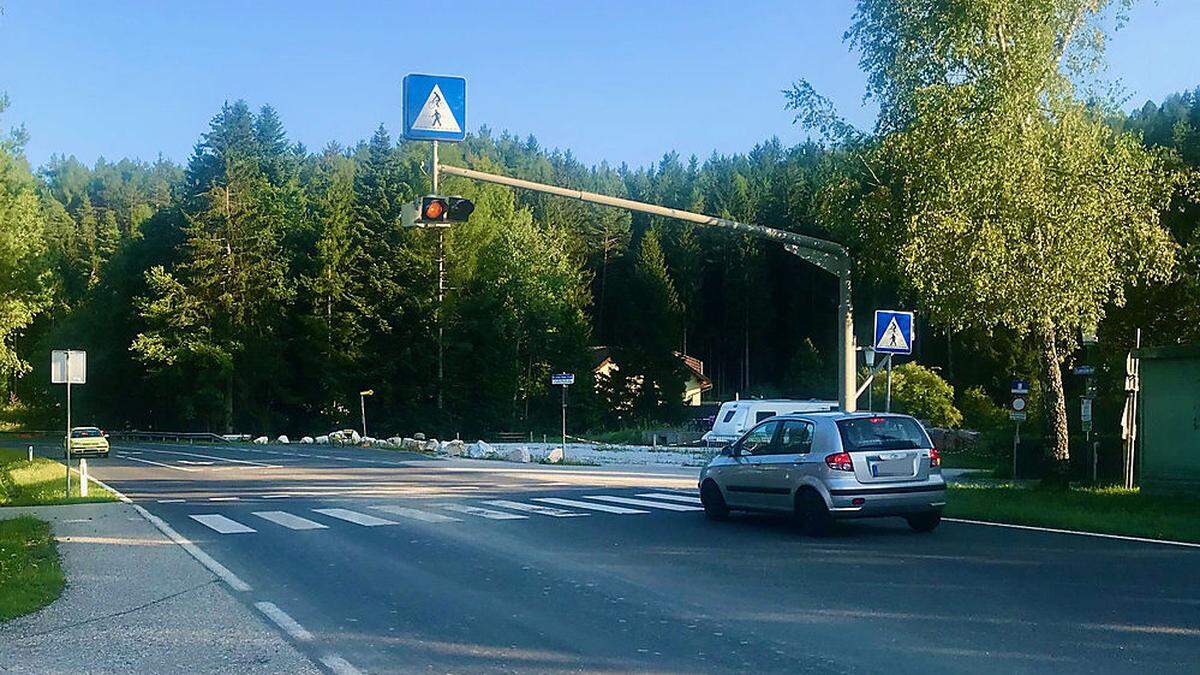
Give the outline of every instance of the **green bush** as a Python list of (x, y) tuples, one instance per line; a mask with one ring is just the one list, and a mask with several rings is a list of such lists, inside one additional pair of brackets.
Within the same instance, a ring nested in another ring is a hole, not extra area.
[[(954, 388), (933, 370), (910, 361), (892, 369), (892, 410), (905, 413), (926, 421), (937, 427), (957, 428), (962, 424), (963, 415), (954, 404)], [(873, 382), (873, 395), (876, 409), (880, 409), (886, 394), (886, 373), (880, 373)]]

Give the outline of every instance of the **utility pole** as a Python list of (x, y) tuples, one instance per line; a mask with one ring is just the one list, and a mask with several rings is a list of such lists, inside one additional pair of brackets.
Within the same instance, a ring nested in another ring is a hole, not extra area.
[(360, 403), (361, 419), (363, 434), (364, 439), (367, 435), (367, 427), (365, 409), (365, 397), (372, 396), (375, 392), (371, 389), (360, 391)]
[(847, 412), (854, 412), (857, 408), (854, 334), (851, 275), (852, 260), (844, 247), (836, 243), (788, 231), (615, 197), (497, 175), (450, 165), (440, 166), (434, 165), (434, 176), (440, 171), (461, 177), (574, 199), (585, 202), (671, 218), (749, 234), (780, 243), (788, 251), (838, 278), (839, 300), (838, 342), (839, 362), (837, 371), (839, 408)]

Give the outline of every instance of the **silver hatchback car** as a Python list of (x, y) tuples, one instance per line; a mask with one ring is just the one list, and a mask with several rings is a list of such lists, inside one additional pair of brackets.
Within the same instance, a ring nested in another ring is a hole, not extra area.
[(835, 519), (893, 516), (903, 516), (914, 530), (928, 533), (938, 526), (946, 499), (946, 485), (941, 474), (939, 454), (921, 424), (910, 416), (894, 414), (832, 412), (784, 415), (765, 420), (726, 447), (701, 471), (699, 480), (700, 496), (707, 515), (717, 520), (726, 517), (730, 510), (761, 511), (795, 514), (807, 534), (822, 535)]

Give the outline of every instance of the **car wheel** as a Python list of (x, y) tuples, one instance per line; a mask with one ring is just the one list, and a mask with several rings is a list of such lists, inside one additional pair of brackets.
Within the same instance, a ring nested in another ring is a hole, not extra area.
[(109, 456), (109, 452), (105, 452), (100, 456), (107, 459)]
[(941, 511), (934, 511), (925, 513), (910, 515), (905, 518), (912, 529), (917, 532), (931, 532), (939, 525), (942, 517)]
[(730, 510), (717, 484), (711, 480), (704, 483), (701, 490), (701, 501), (706, 517), (712, 520), (722, 520), (728, 517)]
[(801, 529), (804, 534), (814, 537), (820, 537), (826, 535), (832, 527), (833, 519), (824, 500), (819, 493), (811, 489), (803, 489), (796, 494), (795, 513)]

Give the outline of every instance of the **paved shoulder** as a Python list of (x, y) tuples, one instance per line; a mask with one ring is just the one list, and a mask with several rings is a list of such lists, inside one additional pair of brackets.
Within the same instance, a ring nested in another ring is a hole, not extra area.
[(145, 520), (129, 504), (116, 503), (1, 510), (0, 519), (28, 513), (52, 522), (68, 582), (62, 596), (47, 608), (0, 626), (0, 672), (71, 672), (126, 673), (132, 671), (166, 673), (268, 672), (317, 673), (319, 669), (249, 608), (233, 598), (217, 578)]

